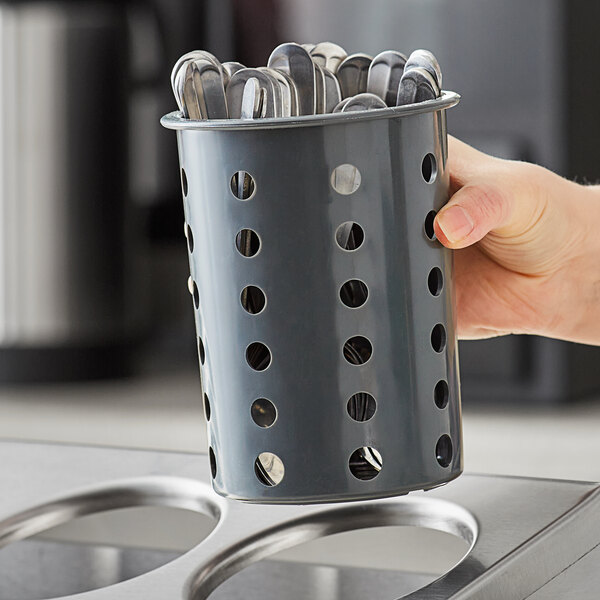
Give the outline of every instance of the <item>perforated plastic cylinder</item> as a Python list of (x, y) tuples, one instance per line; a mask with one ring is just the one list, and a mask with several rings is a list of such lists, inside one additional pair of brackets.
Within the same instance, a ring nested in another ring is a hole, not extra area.
[(376, 498), (436, 487), (457, 477), (462, 469), (461, 415), (454, 311), (452, 254), (434, 238), (433, 216), (448, 199), (446, 109), (459, 101), (455, 94), (447, 93), (439, 100), (415, 106), (360, 113), (249, 122), (190, 122), (173, 113), (163, 118), (163, 125), (177, 130), (194, 305), (215, 491), (246, 502), (305, 503)]

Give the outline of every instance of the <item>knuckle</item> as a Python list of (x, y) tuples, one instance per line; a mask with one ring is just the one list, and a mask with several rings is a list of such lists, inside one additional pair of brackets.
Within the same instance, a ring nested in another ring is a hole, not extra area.
[(506, 218), (508, 210), (508, 204), (505, 194), (495, 186), (487, 184), (483, 184), (474, 186), (470, 189), (470, 207), (477, 216), (479, 221), (498, 223), (502, 222)]

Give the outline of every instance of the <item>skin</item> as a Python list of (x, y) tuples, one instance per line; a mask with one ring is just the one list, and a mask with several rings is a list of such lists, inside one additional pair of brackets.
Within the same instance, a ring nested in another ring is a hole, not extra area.
[(600, 344), (600, 236), (597, 232), (597, 223), (600, 218), (600, 187), (575, 184), (537, 165), (490, 157), (455, 139), (450, 138), (448, 164), (452, 198), (437, 215), (434, 226), (437, 237), (446, 247), (455, 249), (455, 273), (458, 334), (463, 339), (484, 338), (513, 333), (539, 335), (590, 344)]

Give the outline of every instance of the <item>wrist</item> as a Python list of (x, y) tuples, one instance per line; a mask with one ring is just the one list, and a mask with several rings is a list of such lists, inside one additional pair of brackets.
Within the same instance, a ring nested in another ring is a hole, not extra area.
[(566, 266), (566, 276), (569, 295), (561, 310), (570, 316), (571, 331), (560, 337), (572, 341), (589, 344), (600, 345), (600, 235), (598, 235), (597, 225), (600, 221), (600, 186), (588, 186), (578, 185), (578, 194), (574, 197), (566, 198), (575, 209), (575, 230), (571, 234), (576, 237), (573, 256)]

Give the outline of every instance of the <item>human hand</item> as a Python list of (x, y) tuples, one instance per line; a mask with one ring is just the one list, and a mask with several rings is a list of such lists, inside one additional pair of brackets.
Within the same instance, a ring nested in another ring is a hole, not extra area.
[(541, 167), (526, 163), (494, 158), (450, 137), (448, 165), (452, 198), (438, 214), (434, 224), (436, 236), (443, 245), (455, 250), (455, 278), (458, 336), (465, 339), (489, 337), (511, 333), (535, 334), (600, 345), (600, 240), (596, 230), (600, 217), (600, 188), (572, 183)]

